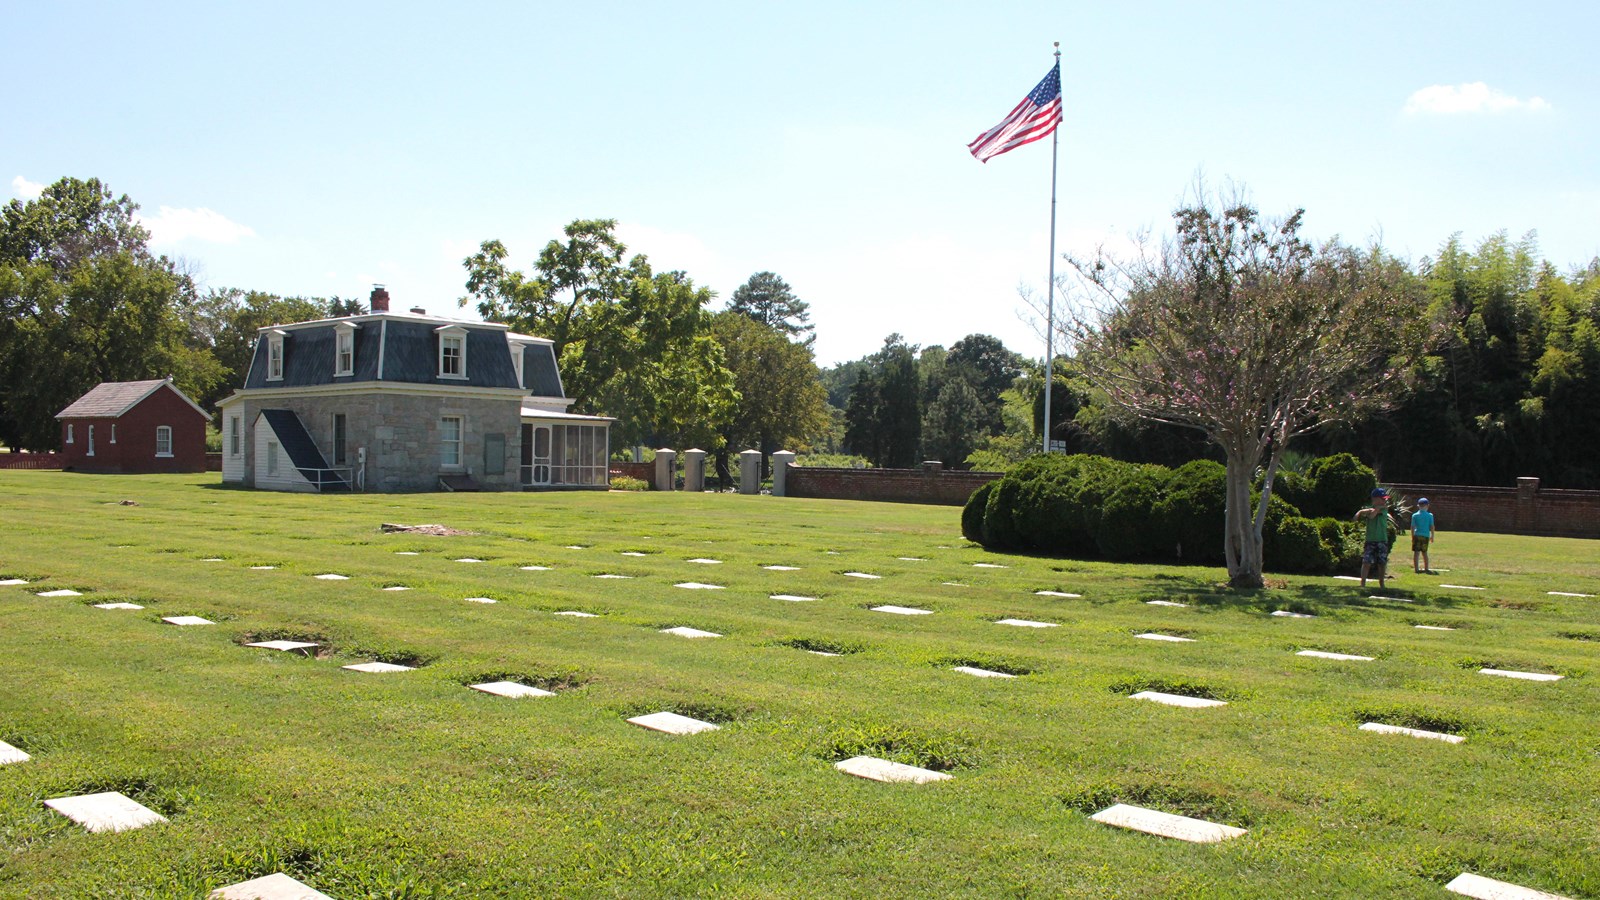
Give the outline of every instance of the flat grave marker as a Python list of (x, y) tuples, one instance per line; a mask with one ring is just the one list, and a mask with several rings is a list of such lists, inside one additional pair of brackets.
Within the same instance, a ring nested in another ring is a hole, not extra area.
[(549, 571), (551, 567), (536, 565), (519, 566), (519, 569), (523, 571)]
[(416, 556), (421, 554), (416, 551), (395, 551), (396, 555), (401, 555)]
[(161, 815), (118, 792), (105, 792), (94, 794), (54, 798), (44, 801), (45, 805), (93, 833), (116, 832), (135, 829), (167, 820)]
[(58, 589), (36, 593), (40, 597), (55, 597), (78, 596), (83, 596), (80, 592), (69, 589)]
[(901, 561), (926, 561), (926, 558), (918, 557), (910, 557), (902, 556), (896, 558)]
[(283, 873), (274, 873), (269, 875), (214, 890), (208, 895), (208, 900), (334, 900), (328, 896)]
[(815, 601), (819, 598), (799, 595), (785, 594), (774, 594), (769, 596), (770, 599), (794, 602), (808, 602)]
[(255, 571), (266, 571), (275, 569), (278, 567), (271, 565), (255, 565), (249, 567), (250, 570)]
[(693, 558), (686, 560), (691, 563), (702, 564), (722, 564), (721, 560), (709, 558)]
[(828, 657), (839, 657), (843, 655), (836, 652), (813, 650), (807, 650), (806, 652), (816, 655)]
[(1148, 632), (1135, 635), (1136, 638), (1158, 641), (1171, 642), (1194, 642), (1196, 639), (1186, 637), (1157, 633)]
[(93, 604), (96, 608), (108, 610), (132, 610), (143, 609), (144, 607), (140, 605), (122, 601), (97, 604)]
[(1314, 615), (1295, 612), (1287, 610), (1276, 610), (1271, 613), (1271, 617), (1292, 618), (1312, 618), (1317, 617)]
[(1063, 592), (1051, 590), (1040, 590), (1034, 592), (1034, 595), (1060, 598), (1081, 599), (1082, 595), (1074, 593)]
[(1094, 820), (1102, 823), (1159, 836), (1197, 843), (1214, 843), (1244, 835), (1248, 831), (1239, 828), (1125, 804), (1117, 804), (1090, 816)]
[(1373, 657), (1358, 655), (1312, 650), (1301, 650), (1296, 655), (1301, 656), (1342, 661), (1374, 661)]
[(874, 574), (851, 571), (842, 573), (843, 577), (849, 577), (863, 579), (880, 579), (882, 576)]
[(934, 611), (917, 608), (906, 607), (895, 605), (884, 605), (882, 606), (872, 607), (871, 611), (910, 616), (930, 615)]
[[(1592, 594), (1557, 591), (1547, 591), (1547, 595), (1578, 598), (1592, 598), (1597, 595)], [(9, 582), (0, 582), (1, 585)]]
[(366, 673), (387, 673), (407, 671), (412, 671), (415, 667), (375, 661), (366, 663), (342, 666), (343, 669)]
[(1412, 626), (1417, 629), (1439, 631), (1452, 631), (1457, 629), (1447, 626), (1425, 625), (1419, 624)]
[(465, 602), (484, 604), (494, 604), (498, 602), (496, 599), (487, 597), (467, 597), (469, 598), (464, 598)]
[(941, 582), (942, 586), (946, 586), (967, 587), (964, 583), (954, 582)]
[(1001, 564), (985, 563), (973, 563), (973, 567), (979, 568), (1002, 569), (1009, 568), (1009, 566)]
[(709, 590), (719, 590), (724, 589), (722, 586), (711, 584), (695, 582), (684, 582), (673, 585), (676, 587), (686, 589)]
[(1552, 682), (1560, 680), (1565, 677), (1558, 674), (1541, 673), (1506, 670), (1491, 668), (1482, 668), (1478, 670), (1480, 674), (1524, 680), (1546, 682)]
[(319, 580), (348, 580), (349, 576), (333, 573), (316, 574), (314, 577)]
[(1518, 885), (1464, 872), (1446, 885), (1445, 890), (1479, 900), (1570, 900), (1562, 896), (1525, 887)]
[(1378, 733), (1403, 735), (1416, 738), (1433, 740), (1456, 744), (1464, 742), (1465, 738), (1461, 736), (1375, 722), (1367, 722), (1359, 725), (1359, 730)]
[(595, 578), (600, 579), (630, 579), (634, 576), (630, 576), (613, 573), (603, 573), (592, 576)]
[(581, 617), (585, 618), (592, 617), (597, 617), (599, 615), (587, 612), (571, 610), (554, 612), (554, 615), (572, 617)]
[(1150, 600), (1144, 602), (1148, 605), (1176, 608), (1188, 608), (1189, 604), (1175, 601), (1161, 600)]
[(587, 549), (587, 545), (566, 545), (563, 549), (574, 550), (582, 550)]
[(555, 696), (554, 692), (510, 681), (497, 681), (493, 682), (470, 685), (471, 689), (498, 696), (510, 698), (522, 698)]
[(1474, 590), (1479, 591), (1486, 590), (1486, 588), (1478, 586), (1461, 585), (1453, 584), (1441, 584), (1437, 585), (1441, 588), (1453, 589)]
[(907, 783), (922, 784), (951, 779), (951, 775), (932, 770), (868, 756), (858, 756), (835, 763), (835, 768), (840, 771), (860, 778), (889, 783)]
[(651, 730), (676, 735), (688, 735), (721, 729), (718, 725), (667, 711), (638, 716), (627, 719), (628, 723)]
[(218, 557), (210, 557), (206, 558), (203, 558), (199, 561), (210, 562), (220, 562), (224, 561), (224, 558)]
[(1058, 623), (1053, 623), (1013, 618), (1007, 618), (996, 620), (995, 624), (1018, 627), (1037, 628), (1048, 628), (1059, 627)]
[(644, 557), (648, 554), (637, 551), (621, 551), (620, 555), (631, 557)]
[(28, 584), (27, 580), (15, 578), (6, 579), (0, 580), (0, 586), (20, 586)]
[(4, 741), (0, 741), (0, 765), (13, 764), (28, 761), (32, 757), (18, 748)]
[(1359, 576), (1337, 575), (1332, 577), (1336, 580), (1356, 581), (1358, 582), (1362, 580)]
[(453, 560), (459, 563), (480, 563), (484, 560), (477, 558), (468, 557), (464, 557)]
[(784, 565), (766, 565), (761, 567), (766, 570), (773, 571), (796, 571), (800, 570), (800, 567)]
[(396, 585), (383, 587), (382, 590), (385, 591), (394, 592), (411, 590), (408, 586)]
[(1184, 695), (1180, 695), (1147, 690), (1130, 695), (1130, 699), (1140, 699), (1170, 706), (1188, 708), (1203, 708), (1227, 705), (1226, 701)]
[(199, 616), (185, 615), (183, 616), (162, 617), (162, 621), (176, 626), (192, 626), (211, 625), (216, 623), (212, 621)]
[(952, 671), (961, 673), (976, 677), (985, 678), (1004, 678), (1006, 679), (1018, 677), (1013, 674), (995, 671), (972, 666), (962, 665), (952, 667)]
[(269, 649), (288, 652), (288, 651), (307, 650), (318, 647), (318, 643), (284, 640), (271, 640), (244, 644), (248, 647)]
[(683, 626), (679, 626), (671, 628), (662, 629), (660, 633), (669, 634), (692, 639), (713, 638), (718, 638), (722, 636), (721, 634)]
[(1378, 595), (1370, 595), (1367, 599), (1372, 600), (1395, 602), (1411, 603), (1415, 601), (1410, 599)]

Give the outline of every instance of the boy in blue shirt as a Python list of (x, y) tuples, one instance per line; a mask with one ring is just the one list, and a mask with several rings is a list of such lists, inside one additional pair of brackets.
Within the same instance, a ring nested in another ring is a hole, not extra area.
[(1429, 558), (1429, 547), (1435, 535), (1434, 519), (1427, 497), (1418, 500), (1418, 507), (1411, 517), (1413, 560), (1414, 570), (1418, 573), (1432, 574)]

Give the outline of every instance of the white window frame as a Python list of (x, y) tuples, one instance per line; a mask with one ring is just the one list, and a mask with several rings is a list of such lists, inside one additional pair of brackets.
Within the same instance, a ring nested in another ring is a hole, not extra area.
[(513, 352), (512, 354), (518, 389), (524, 389), (524, 367), (525, 363), (524, 356), (527, 345), (518, 343), (520, 344), (513, 344)]
[(284, 377), (285, 360), (284, 331), (272, 331), (267, 336), (268, 346), (267, 377), (267, 381), (281, 381)]
[(67, 425), (65, 443), (70, 445), (75, 443), (75, 423), (68, 422)]
[(87, 445), (86, 456), (95, 456), (95, 425), (91, 423), (87, 425)]
[(229, 417), (230, 456), (237, 457), (242, 456), (241, 440), (241, 417), (236, 414)]
[(334, 377), (347, 377), (353, 375), (354, 355), (354, 337), (356, 326), (348, 323), (341, 323), (335, 326), (335, 344)]
[[(172, 447), (172, 427), (167, 425), (162, 425), (156, 427), (155, 442), (155, 457), (160, 458), (169, 458), (173, 456)], [(161, 449), (165, 443), (166, 451)]]
[(110, 435), (109, 444), (117, 444), (116, 422), (113, 422), (109, 424), (110, 430)]
[[(467, 329), (457, 325), (447, 325), (434, 330), (438, 338), (437, 372), (439, 378), (467, 380)], [(459, 372), (451, 373), (446, 371), (446, 347), (454, 343), (459, 349)]]
[[(447, 415), (440, 418), (440, 463), (442, 468), (449, 470), (458, 470), (463, 469), (465, 428), (464, 417), (457, 415)], [(456, 437), (452, 440), (447, 435), (448, 423), (454, 422)], [(455, 460), (450, 461), (452, 452)]]

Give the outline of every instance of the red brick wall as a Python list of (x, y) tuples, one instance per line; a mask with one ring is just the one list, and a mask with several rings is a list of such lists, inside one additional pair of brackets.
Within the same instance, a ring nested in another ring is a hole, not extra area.
[[(1537, 478), (1519, 479), (1519, 487), (1504, 488), (1405, 484), (1386, 485), (1412, 502), (1421, 497), (1429, 497), (1440, 532), (1465, 531), (1600, 539), (1600, 491), (1539, 490)], [(1001, 473), (948, 471), (927, 466), (921, 469), (857, 469), (790, 466), (787, 478), (787, 496), (828, 499), (852, 499), (961, 506), (980, 485), (1001, 478)]]
[(1002, 477), (1002, 472), (945, 471), (936, 464), (926, 464), (921, 469), (864, 469), (791, 466), (787, 471), (786, 496), (829, 499), (850, 499), (948, 505), (963, 505), (974, 490), (984, 484)]
[(654, 462), (625, 462), (611, 461), (609, 465), (609, 475), (614, 476), (624, 476), (642, 480), (654, 487), (655, 466)]
[(0, 469), (58, 469), (62, 468), (63, 463), (61, 454), (53, 452), (47, 453), (14, 452), (0, 453)]
[(1402, 484), (1385, 485), (1392, 491), (1400, 493), (1413, 504), (1419, 498), (1428, 497), (1440, 532), (1461, 531), (1586, 538), (1600, 538), (1600, 491), (1540, 490), (1537, 478), (1521, 478), (1515, 488)]

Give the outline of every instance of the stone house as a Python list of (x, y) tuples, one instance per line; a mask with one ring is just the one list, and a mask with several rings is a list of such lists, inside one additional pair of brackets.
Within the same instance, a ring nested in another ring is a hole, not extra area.
[(57, 414), (55, 418), (61, 423), (63, 468), (71, 471), (108, 473), (206, 472), (206, 431), (211, 416), (173, 384), (170, 378), (128, 382), (102, 382)]
[(363, 490), (385, 492), (567, 488), (606, 489), (610, 419), (569, 413), (551, 340), (512, 332), (505, 325), (428, 316), (425, 310), (390, 311), (388, 292), (380, 285), (371, 292), (370, 313), (261, 328), (244, 385), (222, 401), (223, 482), (264, 489), (295, 491)]

